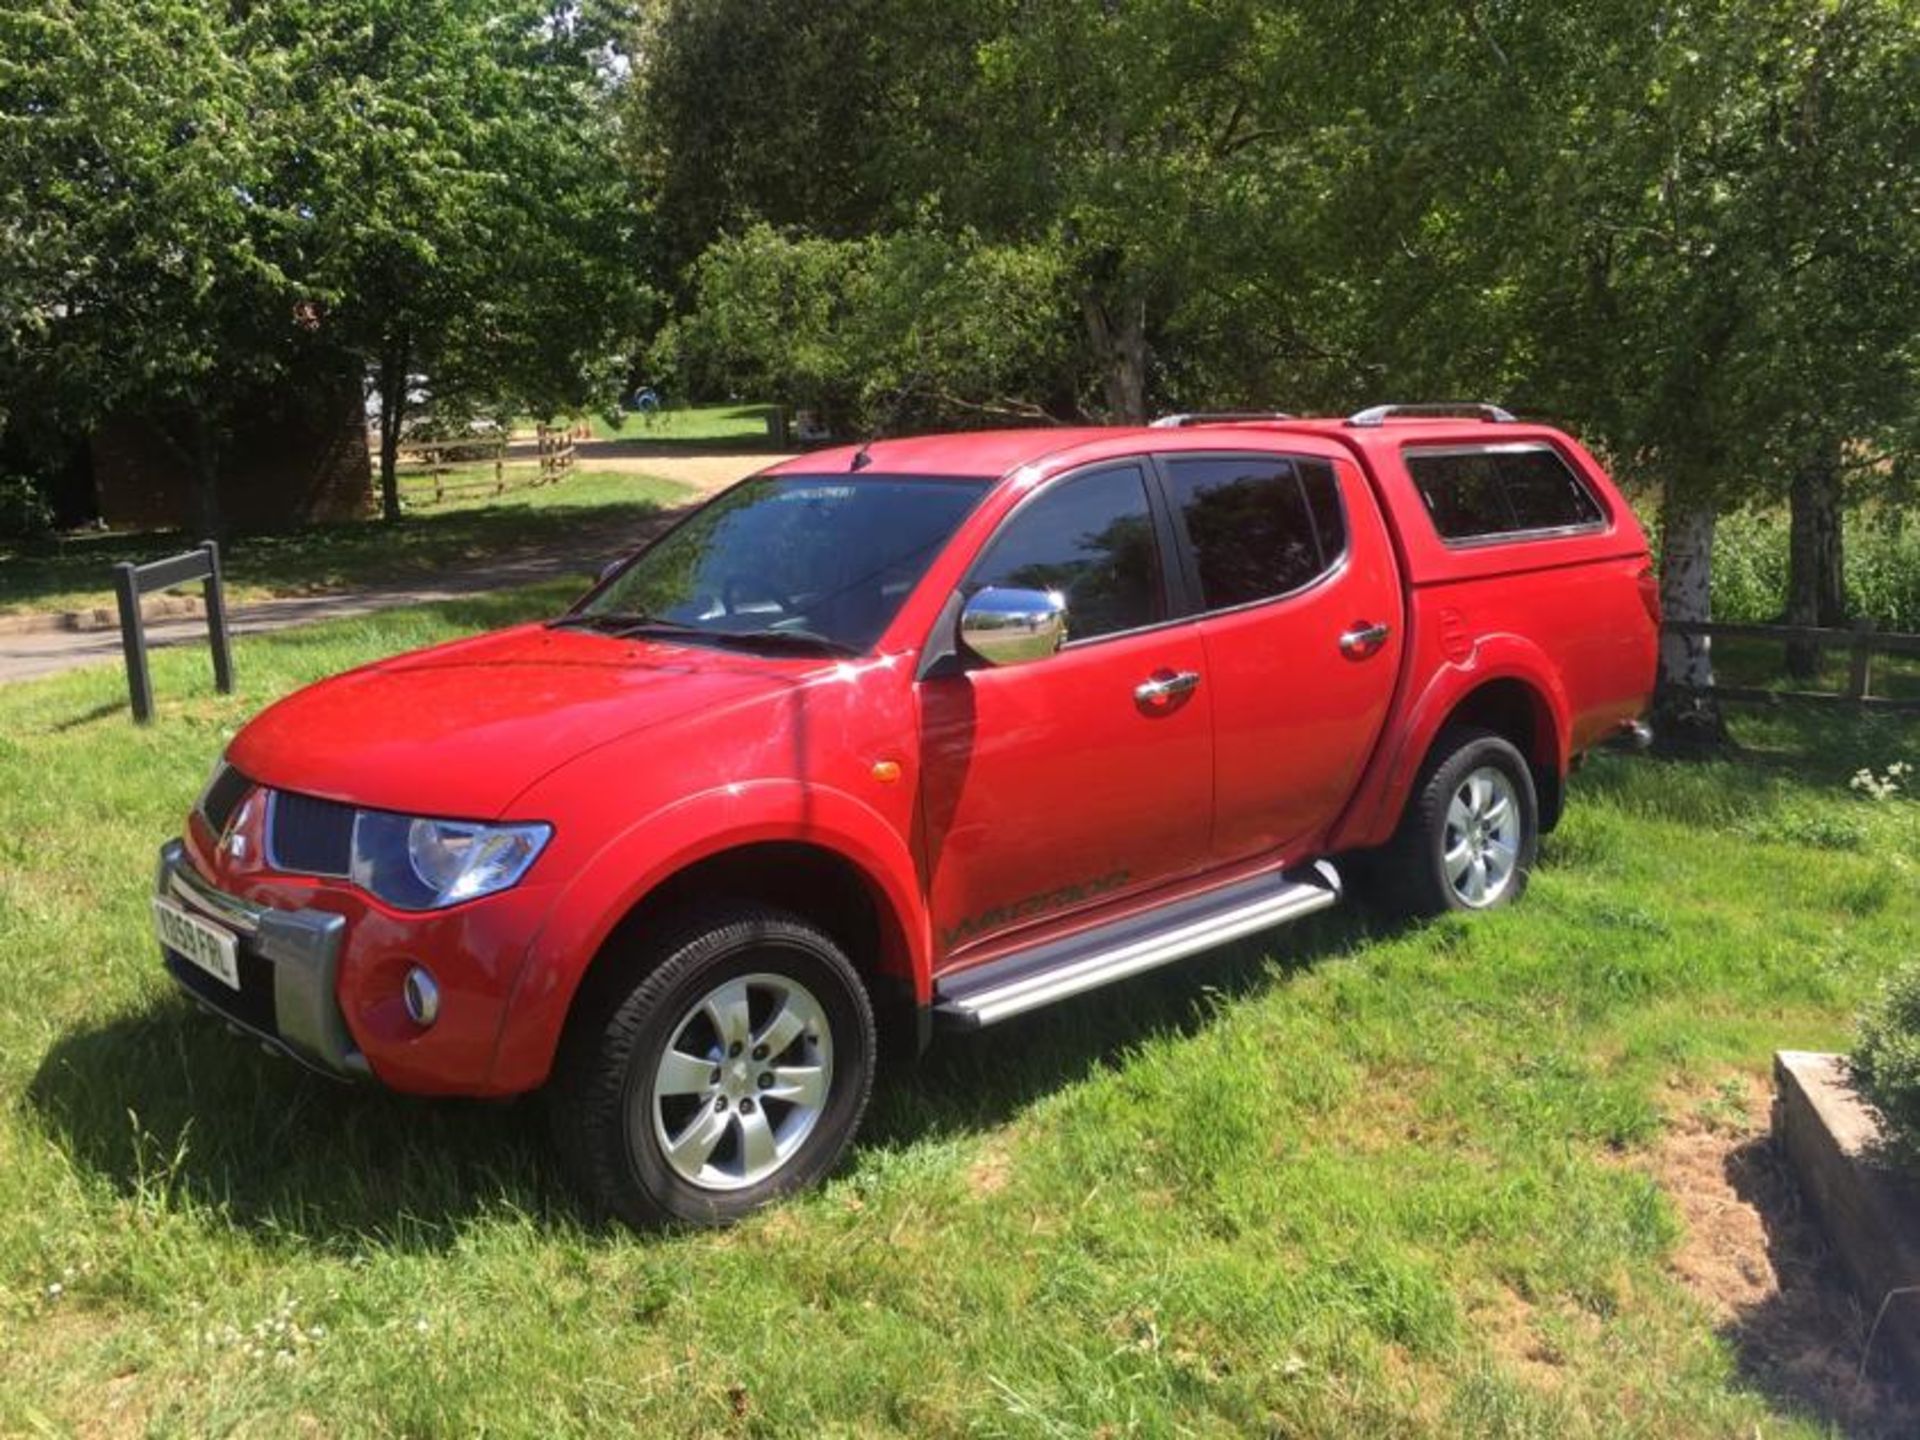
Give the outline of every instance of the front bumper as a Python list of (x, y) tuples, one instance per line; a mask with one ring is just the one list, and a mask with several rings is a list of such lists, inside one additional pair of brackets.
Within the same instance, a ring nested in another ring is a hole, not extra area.
[(169, 841), (160, 852), (155, 891), (237, 935), (240, 988), (236, 991), (162, 946), (166, 968), (178, 986), (201, 1007), (261, 1040), (266, 1046), (334, 1079), (357, 1080), (370, 1077), (371, 1067), (352, 1039), (338, 1002), (338, 977), (347, 921), (340, 915), (312, 909), (283, 910), (260, 906), (212, 888), (196, 871), (180, 840)]

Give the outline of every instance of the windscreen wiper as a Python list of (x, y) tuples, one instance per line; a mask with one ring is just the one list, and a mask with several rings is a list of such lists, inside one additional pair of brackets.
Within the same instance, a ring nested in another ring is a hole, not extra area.
[(655, 634), (731, 648), (795, 648), (847, 656), (860, 654), (857, 648), (819, 632), (798, 628), (733, 631), (689, 624), (635, 612), (583, 612), (548, 621), (548, 628), (589, 628), (620, 636)]
[(705, 628), (636, 612), (581, 612), (560, 617), (546, 623), (548, 628), (582, 628), (600, 630), (617, 635), (649, 631), (706, 638), (716, 633)]
[(854, 656), (860, 653), (857, 647), (816, 631), (797, 627), (781, 629), (764, 629), (748, 631), (707, 631), (701, 633), (719, 642), (734, 644), (744, 648), (756, 646), (773, 646), (804, 649), (845, 656)]

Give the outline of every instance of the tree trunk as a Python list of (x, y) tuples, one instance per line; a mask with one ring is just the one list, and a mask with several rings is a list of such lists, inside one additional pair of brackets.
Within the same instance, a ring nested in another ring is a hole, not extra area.
[[(1664, 748), (1685, 749), (1724, 745), (1729, 738), (1716, 700), (1697, 691), (1714, 683), (1710, 637), (1662, 633), (1654, 734)], [(1670, 478), (1663, 493), (1660, 595), (1663, 617), (1669, 621), (1711, 621), (1711, 570), (1717, 516), (1711, 505), (1692, 499)]]
[(189, 479), (188, 518), (191, 541), (211, 539), (222, 542), (227, 538), (218, 490), (219, 472), (219, 447), (216, 429), (197, 405), (190, 418), (190, 444), (186, 447)]
[(403, 341), (385, 350), (380, 360), (377, 384), (380, 400), (380, 485), (383, 522), (394, 523), (402, 519), (397, 477), (397, 453), (404, 422), (407, 397), (408, 348)]
[(1143, 298), (1128, 298), (1120, 301), (1118, 318), (1096, 295), (1089, 293), (1082, 297), (1083, 314), (1094, 353), (1100, 366), (1104, 396), (1111, 421), (1121, 424), (1143, 424), (1146, 420), (1146, 305)]
[[(1790, 536), (1787, 623), (1794, 626), (1839, 627), (1847, 623), (1843, 563), (1841, 463), (1837, 448), (1825, 442), (1796, 469), (1790, 487)], [(1817, 674), (1820, 651), (1818, 645), (1791, 641), (1787, 647), (1787, 668), (1798, 679), (1811, 679)]]

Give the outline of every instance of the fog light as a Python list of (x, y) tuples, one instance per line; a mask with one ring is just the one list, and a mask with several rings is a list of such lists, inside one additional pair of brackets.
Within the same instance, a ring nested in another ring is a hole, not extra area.
[(414, 1023), (422, 1027), (431, 1026), (437, 1018), (440, 1000), (437, 984), (430, 973), (424, 968), (416, 965), (408, 971), (403, 984), (403, 997), (407, 1014)]

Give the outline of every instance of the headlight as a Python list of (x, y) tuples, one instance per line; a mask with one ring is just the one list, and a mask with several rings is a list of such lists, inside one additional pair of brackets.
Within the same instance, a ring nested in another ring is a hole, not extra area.
[(354, 825), (351, 868), (353, 881), (395, 908), (420, 910), (444, 907), (508, 889), (524, 876), (551, 837), (551, 827), (543, 824), (492, 825), (416, 818), (362, 810)]

